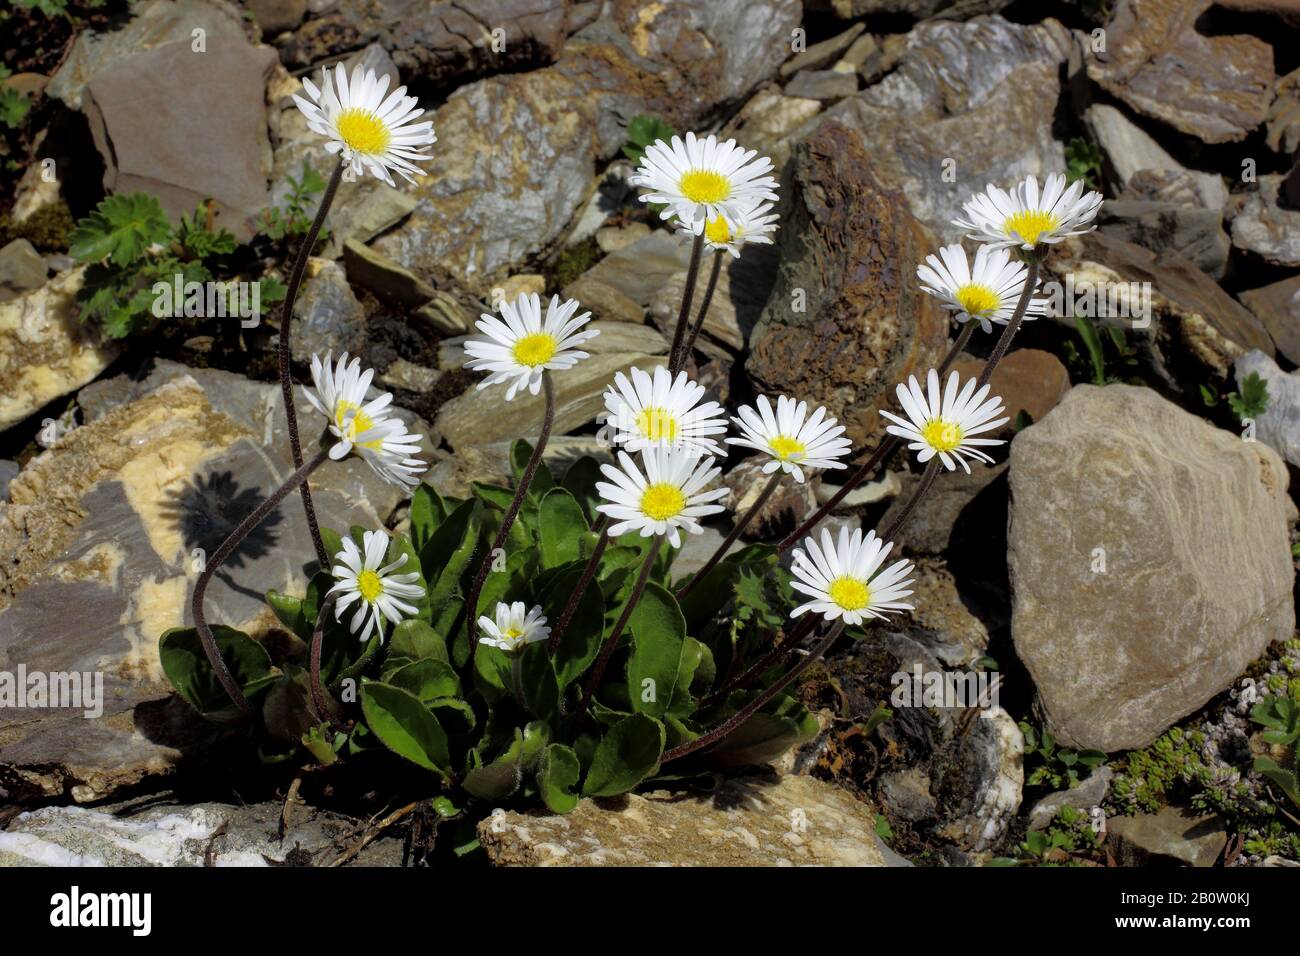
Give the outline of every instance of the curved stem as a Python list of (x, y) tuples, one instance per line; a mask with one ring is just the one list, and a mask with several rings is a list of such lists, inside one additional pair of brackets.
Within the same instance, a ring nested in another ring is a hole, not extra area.
[(203, 604), (207, 587), (217, 570), (249, 533), (261, 523), (283, 500), (286, 496), (305, 482), (308, 476), (328, 458), (328, 451), (322, 448), (311, 461), (301, 466), (257, 508), (242, 520), (208, 560), (195, 585), (191, 605), (195, 626), (206, 654), (222, 687), (240, 710), (247, 714), (252, 714), (252, 708), (221, 656), (206, 620)]
[[(900, 438), (891, 434), (886, 434), (870, 457), (841, 487), (833, 496), (781, 542), (777, 549), (779, 553), (785, 552), (811, 531), (814, 526), (828, 515), (856, 488), (872, 474), (892, 453), (900, 443)], [(977, 323), (972, 319), (965, 323), (938, 369), (938, 373), (941, 379), (968, 343)]]
[(465, 608), (467, 636), (470, 642), (470, 661), (474, 656), (478, 642), (477, 619), (477, 604), (494, 556), (504, 545), (542, 458), (553, 425), (555, 412), (555, 390), (549, 371), (542, 372), (542, 381), (545, 398), (545, 408), (542, 426), (537, 442), (521, 476), (514, 496), (502, 519), (496, 536), (491, 547), (481, 563), (468, 596)]
[(586, 711), (628, 621), (645, 588), (650, 573), (664, 537), (656, 535), (647, 552), (637, 579), (622, 612), (609, 636), (604, 643), (584, 688), (583, 697), (573, 716), (573, 722), (575, 726)]
[(1036, 250), (1028, 255), (1028, 268), (1024, 286), (1015, 311), (1004, 329), (977, 380), (976, 389), (982, 388), (988, 382), (995, 367), (1004, 356), (1026, 313), (1030, 299), (1037, 286), (1041, 257)]
[[(603, 527), (591, 556), (566, 604), (551, 631), (548, 642), (548, 656), (553, 656), (558, 648), (560, 640), (598, 568), (601, 559), (610, 539), (607, 531)], [(602, 514), (602, 526), (604, 517)]]
[(321, 680), (321, 660), (324, 630), (328, 619), (327, 614), (334, 604), (337, 595), (329, 594), (321, 605), (314, 628), (310, 647), (309, 674), (310, 691), (318, 719), (334, 725), (336, 721), (336, 716), (325, 693)]
[(815, 625), (817, 620), (816, 614), (808, 613), (780, 640), (776, 642), (770, 651), (739, 675), (702, 700), (700, 706), (707, 707), (723, 699), (734, 690), (744, 688), (778, 659), (797, 646)]
[(881, 541), (892, 542), (894, 537), (910, 518), (921, 498), (930, 490), (939, 473), (940, 458), (936, 455), (928, 464), (917, 487), (890, 524), (880, 536)]
[(683, 346), (678, 366), (684, 368), (689, 359), (706, 318), (718, 282), (723, 261), (723, 253), (715, 251), (709, 278), (705, 290), (701, 305), (695, 321)]
[(670, 363), (669, 371), (675, 376), (681, 368), (679, 361), (691, 306), (697, 281), (704, 240), (704, 235), (702, 231), (693, 241), (691, 255), (681, 305), (669, 354)]
[[(303, 457), (293, 394), (293, 385), (290, 364), (291, 360), (290, 335), (294, 308), (308, 259), (317, 241), (326, 216), (336, 194), (345, 165), (341, 161), (336, 167), (327, 185), (314, 220), (305, 237), (292, 267), (283, 305), (280, 323), (278, 353), (278, 370), (287, 423), (287, 430), (295, 468), (303, 466)], [(309, 487), (305, 482), (300, 489), (308, 526), (321, 569), (328, 568), (330, 560), (322, 539)]]
[(682, 744), (664, 753), (659, 761), (662, 765), (703, 749), (724, 738), (742, 725), (757, 711), (779, 693), (826, 652), (846, 627), (842, 618), (833, 626), (828, 634), (802, 659), (786, 674), (760, 693), (749, 703), (736, 712), (733, 716), (712, 730), (691, 741)]
[(721, 561), (731, 546), (759, 512), (774, 492), (784, 473), (779, 467), (772, 475), (752, 505), (736, 523), (725, 539), (708, 560), (689, 580), (676, 591), (675, 597), (680, 601)]

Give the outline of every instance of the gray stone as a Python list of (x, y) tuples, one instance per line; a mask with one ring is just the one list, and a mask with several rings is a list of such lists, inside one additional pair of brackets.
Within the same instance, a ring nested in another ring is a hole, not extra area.
[(1124, 385), (1075, 385), (1052, 413), (1017, 435), (1010, 452), (1011, 515), (1007, 558), (1014, 592), (1012, 632), (1016, 650), (1034, 681), (1040, 709), (1052, 731), (1065, 746), (1113, 751), (1145, 747), (1171, 725), (1229, 686), (1272, 641), (1289, 638), (1295, 623), (1288, 524), (1294, 512), (1286, 495), (1287, 471), (1282, 459), (1262, 442), (1247, 442), (1179, 409), (1152, 390)]
[(348, 282), (371, 292), (386, 303), (401, 308), (416, 308), (427, 303), (435, 297), (436, 291), (432, 286), (380, 253), (355, 239), (348, 239), (344, 246), (343, 259)]
[(1050, 794), (1040, 800), (1030, 809), (1027, 828), (1032, 831), (1045, 829), (1052, 821), (1059, 810), (1065, 807), (1087, 810), (1101, 805), (1107, 794), (1115, 772), (1107, 765), (1101, 765), (1075, 787)]
[(1174, 250), (1214, 279), (1221, 279), (1225, 272), (1231, 244), (1223, 226), (1222, 213), (1216, 210), (1192, 207), (1173, 203), (1122, 199), (1104, 202), (1097, 219), (1099, 229), (1108, 234), (1156, 252)]
[(954, 766), (941, 784), (937, 795), (950, 819), (939, 831), (966, 851), (985, 852), (1001, 841), (1021, 805), (1024, 780), (1023, 763), (1024, 740), (1016, 721), (1002, 708), (995, 705), (984, 709), (971, 723), (969, 732), (955, 736)]
[(1106, 52), (1087, 58), (1088, 77), (1135, 110), (1209, 143), (1239, 142), (1264, 121), (1271, 101), (1274, 80), (1272, 48), (1260, 38), (1244, 35), (1204, 35), (1196, 30), (1198, 20), (1214, 0), (1119, 0), (1106, 27)]
[(428, 392), (444, 374), (439, 370), (416, 364), (399, 357), (379, 377), (380, 382), (384, 387), (420, 392)]
[(669, 300), (662, 293), (666, 285), (678, 275), (684, 275), (689, 261), (690, 245), (668, 230), (661, 229), (603, 258), (594, 266), (565, 287), (562, 293), (565, 298), (575, 298), (592, 311), (595, 318), (632, 323), (644, 322), (647, 314), (656, 302)]
[(1232, 220), (1232, 242), (1237, 247), (1259, 255), (1271, 264), (1288, 267), (1300, 266), (1300, 211), (1282, 206), (1278, 200), (1283, 178), (1280, 174), (1259, 176), (1258, 190), (1247, 194), (1244, 203)]
[(952, 16), (969, 16), (994, 12), (1008, 5), (1012, 0), (808, 0), (808, 9), (831, 12), (843, 19), (853, 19), (872, 14), (904, 14), (918, 18), (929, 18), (937, 15)]
[[(951, 548), (959, 548), (969, 543), (958, 529), (959, 519), (968, 507), (987, 507), (986, 489), (995, 484), (1006, 470), (1006, 461), (997, 464), (973, 466), (971, 476), (962, 471), (942, 471), (935, 480), (929, 493), (920, 501), (908, 522), (893, 538), (899, 548), (915, 554), (944, 554)], [(890, 525), (900, 513), (903, 506), (920, 482), (920, 472), (905, 472), (900, 480), (901, 490), (881, 520), (882, 527)], [(1005, 494), (1004, 483), (989, 494)]]
[(1253, 373), (1258, 374), (1268, 385), (1268, 400), (1266, 410), (1254, 420), (1254, 437), (1276, 451), (1291, 464), (1300, 467), (1300, 372), (1284, 373), (1271, 358), (1258, 351), (1250, 351), (1236, 360), (1234, 367), (1237, 389), (1241, 390), (1244, 380)]
[(1282, 280), (1260, 288), (1244, 291), (1239, 294), (1240, 300), (1264, 325), (1280, 353), (1293, 364), (1300, 365), (1300, 276)]
[[(87, 720), (80, 711), (52, 710), (33, 721), (26, 710), (0, 710), (0, 785), (15, 799), (95, 801), (172, 772), (181, 757), (207, 746), (215, 731), (171, 693), (158, 661), (158, 639), (165, 630), (190, 623), (189, 597), (202, 554), (211, 554), (231, 529), (292, 471), (278, 387), (217, 370), (194, 370), (160, 360), (147, 375), (118, 377), (82, 390), (81, 403), (86, 422), (29, 463), (9, 487), (9, 503), (0, 504), (0, 551), (10, 556), (0, 571), (0, 670), (97, 671), (103, 674), (103, 714)], [(209, 621), (240, 627), (259, 638), (275, 621), (263, 598), (268, 587), (301, 595), (315, 561), (300, 503), (292, 498), (243, 543), (211, 583), (207, 604)], [(323, 527), (381, 527), (402, 495), (359, 459), (326, 463), (313, 479), (314, 500)], [(299, 396), (298, 410), (306, 443), (324, 426), (318, 414)], [(69, 607), (95, 627), (67, 627)], [(411, 426), (420, 427), (413, 415), (401, 413)]]
[[(722, 256), (722, 265), (717, 287), (695, 347), (710, 358), (721, 357), (729, 360), (743, 351), (766, 305), (775, 279), (779, 256), (776, 245), (752, 244), (744, 248), (740, 257), (735, 258), (726, 253), (713, 253)], [(685, 289), (686, 271), (682, 270), (663, 282), (653, 294), (650, 304), (650, 320), (669, 338), (673, 335)], [(697, 287), (692, 323), (697, 319), (702, 293)], [(705, 271), (712, 266), (707, 261), (702, 267)]]
[(1186, 808), (1168, 806), (1153, 814), (1142, 814), (1132, 817), (1113, 817), (1107, 821), (1108, 841), (1115, 844), (1119, 865), (1134, 866), (1167, 865), (1171, 863), (1199, 867), (1212, 867), (1227, 844), (1227, 835), (1224, 822), (1215, 815), (1200, 815)]
[(244, 0), (245, 5), (252, 13), (264, 36), (271, 37), (285, 31), (291, 30), (301, 23), (307, 11), (307, 0)]
[(314, 354), (332, 353), (336, 357), (345, 352), (355, 355), (364, 348), (366, 341), (365, 310), (352, 291), (343, 267), (330, 260), (313, 258), (308, 261), (307, 277), (295, 306), (295, 320), (293, 325), (291, 350), (294, 360), (306, 364)]
[[(505, 440), (482, 445), (469, 445), (459, 449), (453, 454), (442, 454), (427, 474), (427, 481), (446, 496), (465, 498), (471, 495), (473, 481), (500, 485), (509, 473), (511, 441)], [(556, 479), (561, 480), (573, 463), (581, 458), (589, 456), (602, 463), (612, 463), (614, 459), (608, 444), (590, 436), (552, 436), (543, 454), (543, 461)]]
[(781, 78), (788, 78), (803, 70), (819, 70), (831, 64), (855, 42), (865, 29), (865, 23), (853, 23), (849, 28), (834, 36), (814, 44), (801, 52), (797, 53), (781, 66), (780, 73)]
[(706, 796), (659, 790), (608, 801), (582, 800), (574, 811), (563, 816), (498, 810), (479, 825), (479, 838), (492, 864), (500, 866), (774, 866), (804, 865), (876, 867), (888, 865), (877, 843), (871, 808), (832, 785), (810, 777), (787, 775), (774, 780), (770, 777), (732, 777)]
[(1221, 177), (1216, 174), (1188, 171), (1139, 126), (1134, 123), (1120, 110), (1112, 105), (1098, 103), (1088, 107), (1083, 117), (1084, 125), (1091, 137), (1101, 148), (1122, 189), (1127, 188), (1133, 177), (1143, 170), (1187, 172), (1194, 178), (1201, 203), (1208, 209), (1222, 211), (1227, 201), (1227, 191)]
[(7, 500), (8, 494), (8, 487), (11, 481), (16, 477), (20, 470), (19, 465), (14, 461), (4, 459), (0, 461), (0, 502)]
[(735, 119), (737, 139), (748, 147), (770, 157), (778, 169), (787, 163), (797, 135), (823, 108), (823, 104), (816, 100), (786, 96), (769, 86), (759, 91), (747, 102)]
[(836, 101), (856, 94), (858, 90), (856, 73), (846, 73), (833, 70), (804, 70), (794, 75), (785, 88), (785, 96), (828, 102)]
[(0, 286), (16, 291), (27, 291), (38, 288), (44, 284), (48, 269), (45, 261), (28, 240), (20, 238), (13, 240), (0, 249)]
[(929, 777), (921, 768), (914, 767), (886, 774), (880, 778), (879, 796), (890, 814), (908, 822), (916, 823), (934, 819), (937, 815), (937, 807), (933, 796), (930, 792)]
[(1266, 142), (1271, 149), (1283, 155), (1295, 155), (1300, 148), (1300, 68), (1277, 79), (1274, 94), (1274, 99), (1268, 113)]

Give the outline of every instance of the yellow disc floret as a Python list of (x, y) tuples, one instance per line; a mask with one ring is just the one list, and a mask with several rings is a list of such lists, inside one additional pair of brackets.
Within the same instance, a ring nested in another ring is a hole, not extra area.
[(710, 170), (690, 170), (681, 176), (678, 186), (681, 193), (688, 201), (699, 203), (717, 203), (728, 199), (731, 193), (731, 185), (725, 176)]
[(686, 498), (678, 487), (668, 483), (661, 482), (647, 486), (642, 495), (640, 507), (645, 515), (657, 521), (663, 521), (675, 517), (683, 511), (686, 505)]
[(726, 245), (732, 240), (732, 233), (727, 221), (721, 217), (719, 217), (707, 223), (705, 230), (705, 236), (711, 242), (717, 245)]
[(378, 574), (372, 570), (363, 570), (357, 577), (357, 587), (362, 599), (368, 603), (374, 603), (383, 592), (382, 582)]
[(923, 438), (929, 446), (940, 452), (950, 452), (959, 447), (963, 439), (963, 431), (959, 425), (941, 418), (935, 418), (926, 423), (921, 432)]
[(845, 611), (855, 611), (860, 610), (868, 606), (870, 602), (870, 590), (867, 584), (855, 578), (844, 576), (832, 580), (827, 590), (828, 595), (832, 601)]
[(781, 461), (791, 461), (803, 457), (806, 452), (806, 446), (796, 439), (783, 435), (778, 435), (770, 440), (769, 444), (772, 454)]
[(663, 408), (657, 407), (646, 407), (637, 415), (636, 426), (640, 433), (653, 442), (675, 442), (678, 435), (678, 423), (676, 417)]
[(963, 310), (971, 315), (979, 316), (995, 311), (1001, 304), (1000, 298), (994, 290), (984, 285), (970, 283), (956, 289), (954, 297)]
[(515, 361), (524, 366), (535, 367), (541, 366), (552, 359), (557, 350), (557, 341), (551, 334), (544, 332), (537, 332), (519, 338), (514, 344), (512, 352)]
[[(357, 404), (345, 399), (338, 399), (335, 406), (335, 422), (338, 427), (349, 440), (355, 442), (356, 437), (367, 432), (374, 427), (374, 422)], [(378, 451), (382, 446), (382, 438), (378, 438), (356, 443), (363, 447)]]
[(1025, 210), (1008, 217), (1003, 224), (1003, 229), (1006, 233), (1019, 235), (1024, 242), (1035, 245), (1042, 234), (1050, 232), (1058, 227), (1059, 221), (1056, 216), (1048, 212), (1037, 210)]
[(336, 117), (335, 124), (338, 135), (345, 145), (355, 152), (372, 156), (384, 154), (392, 137), (389, 128), (374, 114), (363, 109), (351, 108), (343, 111)]

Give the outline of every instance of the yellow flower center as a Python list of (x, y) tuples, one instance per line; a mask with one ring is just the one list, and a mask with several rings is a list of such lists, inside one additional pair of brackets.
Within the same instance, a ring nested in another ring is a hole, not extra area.
[(995, 291), (987, 286), (971, 283), (962, 286), (955, 291), (954, 297), (965, 312), (977, 316), (992, 312), (1000, 306), (1001, 300)]
[(681, 513), (686, 505), (686, 498), (677, 486), (664, 482), (648, 485), (643, 493), (640, 506), (643, 513), (656, 521), (667, 520)]
[(650, 441), (671, 443), (676, 441), (678, 433), (678, 420), (665, 409), (658, 407), (646, 407), (638, 415), (636, 421), (637, 429)]
[(357, 586), (363, 600), (369, 603), (374, 603), (383, 592), (382, 580), (374, 570), (364, 570), (357, 576)]
[(374, 114), (363, 109), (351, 108), (340, 113), (334, 122), (340, 139), (353, 151), (367, 155), (378, 155), (385, 152), (391, 139), (391, 134), (387, 126)]
[(833, 602), (846, 611), (855, 611), (867, 607), (871, 597), (869, 587), (863, 582), (851, 577), (842, 576), (833, 580), (828, 587), (828, 595)]
[(554, 356), (557, 350), (557, 341), (550, 333), (542, 332), (537, 332), (518, 338), (513, 347), (513, 357), (519, 364), (531, 367), (542, 366)]
[(524, 635), (523, 630), (513, 627), (509, 627), (504, 631), (504, 636), (507, 640), (514, 641)]
[(790, 461), (803, 457), (806, 452), (806, 446), (796, 439), (783, 435), (778, 435), (770, 440), (769, 445), (774, 456), (783, 461)]
[(926, 443), (937, 451), (949, 452), (959, 447), (963, 439), (963, 432), (960, 426), (955, 423), (947, 421), (941, 418), (936, 418), (926, 423), (921, 432)]
[(717, 203), (727, 199), (731, 193), (731, 186), (726, 177), (714, 171), (708, 170), (691, 170), (680, 176), (679, 189), (683, 196), (691, 202), (702, 203)]
[[(335, 420), (338, 427), (349, 440), (355, 440), (356, 436), (363, 434), (374, 426), (373, 420), (361, 410), (358, 405), (345, 399), (340, 399), (336, 401), (335, 412)], [(357, 443), (362, 447), (378, 451), (382, 446), (382, 437)]]
[(1050, 213), (1038, 210), (1025, 210), (1008, 217), (1003, 224), (1003, 230), (1009, 234), (1014, 233), (1019, 235), (1025, 243), (1036, 244), (1042, 234), (1056, 229), (1059, 224), (1057, 217)]
[(705, 231), (705, 236), (710, 242), (720, 245), (724, 245), (730, 242), (732, 238), (732, 233), (725, 219), (719, 217), (706, 224)]

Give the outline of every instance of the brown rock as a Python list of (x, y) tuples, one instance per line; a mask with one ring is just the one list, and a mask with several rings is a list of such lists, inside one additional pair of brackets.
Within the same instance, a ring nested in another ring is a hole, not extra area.
[(1196, 22), (1214, 0), (1120, 0), (1106, 28), (1107, 51), (1088, 57), (1087, 70), (1090, 79), (1135, 109), (1208, 143), (1239, 142), (1264, 121), (1271, 101), (1274, 80), (1272, 47), (1253, 36), (1206, 36), (1196, 31)]
[[(1015, 432), (1016, 420), (1021, 412), (1027, 412), (1033, 422), (1041, 420), (1064, 396), (1070, 387), (1068, 370), (1052, 353), (1036, 349), (1023, 348), (1010, 351), (997, 365), (990, 379), (991, 392), (1001, 398), (1010, 421), (995, 434), (1002, 437)], [(964, 379), (978, 375), (985, 364), (983, 360), (963, 359), (952, 366)]]
[(1132, 817), (1113, 817), (1106, 823), (1110, 841), (1114, 843), (1120, 866), (1144, 866), (1177, 864), (1198, 867), (1212, 867), (1226, 845), (1227, 835), (1224, 823), (1216, 814), (1198, 814), (1187, 808), (1168, 806), (1153, 814), (1142, 814)]
[(883, 188), (875, 177), (859, 134), (838, 122), (827, 121), (796, 149), (782, 187), (790, 203), (779, 241), (781, 260), (772, 294), (751, 339), (746, 369), (757, 389), (793, 395), (824, 406), (847, 427), (847, 436), (860, 447), (884, 433), (879, 409), (889, 401), (895, 383), (938, 362), (946, 344), (946, 323), (930, 298), (919, 291), (911, 277), (927, 246), (924, 230), (912, 216), (901, 193)]
[(1300, 276), (1295, 276), (1272, 284), (1240, 293), (1239, 297), (1244, 305), (1263, 323), (1281, 354), (1294, 364), (1300, 365)]

